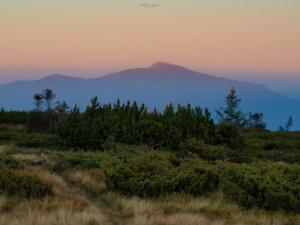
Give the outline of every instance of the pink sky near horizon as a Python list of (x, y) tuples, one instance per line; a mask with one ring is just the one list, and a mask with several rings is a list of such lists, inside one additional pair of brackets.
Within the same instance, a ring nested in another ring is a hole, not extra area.
[[(300, 1), (294, 0), (281, 1), (277, 0), (254, 0), (250, 1), (230, 0), (156, 0), (152, 1), (124, 0), (87, 0), (45, 0), (41, 1), (31, 0), (1, 0), (0, 7), (0, 83), (22, 79), (38, 79), (54, 73), (84, 77), (95, 77), (122, 70), (132, 68), (148, 67), (157, 61), (161, 61), (179, 65), (196, 71), (225, 77), (230, 74), (236, 77), (246, 75), (276, 77), (286, 76), (291, 77), (300, 77)], [(141, 4), (146, 2), (161, 5), (152, 9), (143, 8)]]

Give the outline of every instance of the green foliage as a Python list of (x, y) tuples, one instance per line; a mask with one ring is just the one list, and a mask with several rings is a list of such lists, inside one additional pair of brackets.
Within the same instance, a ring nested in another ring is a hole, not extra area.
[(0, 111), (0, 124), (25, 124), (27, 121), (27, 114), (29, 114), (25, 111), (5, 111), (3, 107)]
[[(184, 157), (179, 157), (174, 153), (166, 151), (151, 150), (146, 146), (134, 146), (115, 143), (111, 140), (106, 142), (103, 147), (108, 151), (100, 152), (62, 152), (57, 154), (62, 158), (60, 165), (68, 165), (69, 168), (80, 167), (89, 169), (96, 168), (102, 168), (104, 172), (106, 185), (109, 190), (120, 192), (127, 195), (152, 196), (157, 196), (175, 192), (178, 193), (183, 192), (195, 195), (201, 195), (221, 189), (232, 200), (247, 208), (263, 208), (269, 210), (276, 210), (280, 209), (288, 211), (299, 211), (300, 177), (300, 165), (293, 165), (265, 162), (257, 162), (249, 164), (241, 164), (218, 161), (204, 161), (198, 157), (205, 148), (215, 147), (217, 146), (208, 146), (194, 139), (191, 139), (183, 145), (185, 149), (189, 149)], [(228, 151), (229, 157), (232, 157), (233, 152)]]
[(237, 110), (239, 103), (241, 103), (241, 99), (238, 99), (234, 87), (232, 87), (231, 91), (226, 97), (225, 101), (227, 106), (226, 108), (220, 107), (220, 110), (216, 110), (217, 117), (219, 124), (218, 130), (218, 134), (217, 143), (226, 143), (230, 147), (235, 149), (243, 147), (244, 142), (242, 137), (242, 128), (246, 127), (247, 121), (245, 118), (246, 114), (243, 114), (241, 110)]
[(5, 154), (1, 152), (0, 157), (0, 195), (3, 194), (10, 196), (28, 198), (32, 197), (37, 198), (42, 197), (48, 195), (53, 195), (52, 185), (43, 181), (35, 175), (30, 175), (20, 171), (15, 171), (18, 170), (24, 169), (24, 163), (21, 161)]
[(113, 137), (117, 143), (132, 144), (145, 144), (156, 149), (164, 147), (165, 148), (177, 149), (181, 141), (189, 137), (203, 140), (207, 143), (213, 143), (214, 124), (207, 109), (203, 110), (199, 107), (191, 108), (189, 103), (186, 108), (179, 104), (176, 113), (172, 104), (167, 104), (164, 113), (158, 113), (155, 108), (153, 112), (147, 112), (148, 108), (143, 105), (140, 108), (135, 101), (131, 106), (129, 100), (126, 105), (120, 105), (120, 100), (112, 107), (110, 104), (101, 106), (97, 101), (97, 96), (91, 100), (91, 105), (82, 114), (77, 106), (65, 117), (64, 123), (60, 123), (57, 133), (60, 141), (61, 146), (69, 148), (91, 150), (103, 149), (101, 146), (108, 138)]
[[(68, 111), (69, 106), (66, 102), (60, 103), (59, 101), (55, 103), (57, 105), (53, 110), (52, 107), (53, 103), (52, 102), (56, 96), (51, 89), (46, 89), (41, 93), (36, 93), (34, 96), (34, 101), (35, 109), (30, 111), (28, 114), (28, 119), (26, 124), (29, 132), (39, 132), (52, 134), (55, 133), (59, 122), (63, 120), (65, 115)], [(45, 111), (43, 111), (44, 105), (45, 102)]]
[(192, 155), (183, 159), (177, 158), (174, 154), (167, 152), (163, 152), (151, 150), (147, 152), (141, 151), (136, 151), (134, 157), (110, 160), (103, 163), (103, 167), (106, 178), (106, 186), (111, 190), (117, 190), (124, 194), (144, 196), (154, 196), (163, 195), (169, 193), (184, 191), (196, 195), (200, 195), (216, 189), (218, 184), (218, 171), (212, 166), (198, 159), (192, 159), (197, 156)]
[(29, 133), (25, 134), (18, 134), (15, 136), (14, 137), (14, 141), (16, 145), (20, 147), (31, 148), (53, 148), (54, 144), (55, 146), (56, 141), (55, 137), (52, 135), (48, 135), (37, 133)]
[(234, 88), (233, 86), (230, 92), (226, 97), (225, 101), (227, 106), (226, 108), (220, 107), (220, 110), (216, 110), (218, 120), (220, 124), (223, 124), (228, 125), (231, 127), (244, 127), (246, 124), (245, 114), (243, 114), (241, 110), (237, 110), (239, 103), (241, 103), (241, 99), (238, 99)]
[(254, 128), (256, 128), (265, 129), (267, 125), (267, 123), (262, 121), (262, 120), (264, 117), (263, 113), (253, 113), (255, 114), (250, 113), (248, 122), (249, 126), (249, 127)]
[(16, 159), (13, 157), (7, 155), (3, 153), (0, 153), (0, 170), (4, 168), (13, 169), (24, 169), (24, 163), (20, 160)]
[(263, 160), (269, 160), (275, 162), (280, 162), (278, 161), (289, 163), (300, 163), (300, 132), (272, 132), (253, 130), (249, 130), (251, 131), (245, 133), (246, 137), (248, 141), (247, 146), (241, 154), (249, 155), (250, 158), (258, 159)]
[(54, 145), (55, 147), (56, 140), (54, 135), (50, 135), (46, 134), (38, 133), (33, 132), (31, 133), (26, 132), (26, 129), (15, 129), (14, 127), (4, 126), (0, 126), (0, 142), (5, 143), (13, 142), (16, 145), (20, 147), (32, 148), (36, 148), (40, 147), (45, 148), (43, 147), (53, 148)]
[(4, 169), (0, 170), (0, 195), (3, 194), (10, 196), (26, 198), (38, 198), (43, 197), (47, 195), (53, 195), (53, 190), (52, 185), (40, 179), (38, 176), (34, 175), (28, 175), (28, 174), (7, 169), (3, 170)]
[(290, 128), (293, 124), (293, 122), (292, 117), (289, 117), (288, 121), (286, 123), (284, 129), (282, 126), (278, 126), (278, 131), (283, 132), (288, 132)]
[(220, 187), (229, 197), (231, 199), (248, 208), (253, 207), (258, 207), (273, 210), (282, 209), (288, 211), (295, 211), (299, 212), (300, 208), (299, 200), (300, 200), (300, 165), (282, 165), (275, 163), (256, 163), (254, 164), (245, 165), (231, 164), (227, 164), (223, 172), (220, 177)]
[(188, 152), (192, 152), (190, 153), (196, 154), (202, 159), (209, 161), (222, 160), (226, 159), (227, 154), (231, 151), (227, 147), (221, 146), (215, 146), (204, 144), (204, 142), (199, 140), (197, 140), (194, 138), (190, 139), (188, 139), (185, 141), (181, 143), (181, 150), (187, 153)]
[(101, 152), (84, 152), (81, 151), (77, 152), (60, 152), (56, 154), (63, 159), (63, 161), (58, 163), (54, 166), (53, 170), (57, 172), (60, 172), (68, 168), (73, 167), (79, 166), (82, 168), (86, 169), (101, 168), (101, 163), (105, 160), (107, 159), (107, 153)]
[(57, 127), (59, 122), (59, 114), (52, 110), (46, 111), (41, 111), (33, 110), (28, 113), (28, 119), (26, 125), (28, 132), (36, 132), (52, 134), (55, 133)]

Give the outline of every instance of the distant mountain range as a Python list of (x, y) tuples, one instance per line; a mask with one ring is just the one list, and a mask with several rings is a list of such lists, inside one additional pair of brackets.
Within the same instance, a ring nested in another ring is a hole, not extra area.
[(240, 107), (244, 113), (253, 112), (264, 113), (265, 117), (264, 121), (268, 124), (267, 129), (276, 130), (278, 125), (284, 125), (290, 115), (293, 117), (294, 123), (292, 130), (300, 130), (300, 102), (277, 93), (262, 85), (217, 77), (196, 72), (179, 66), (161, 62), (157, 62), (148, 68), (144, 68), (130, 69), (93, 79), (85, 79), (60, 75), (52, 75), (42, 79), (33, 81), (19, 81), (0, 85), (0, 106), (7, 110), (28, 110), (34, 108), (33, 101), (33, 94), (40, 93), (46, 88), (52, 89), (57, 96), (55, 100), (64, 100), (73, 108), (76, 102), (83, 111), (90, 102), (90, 98), (97, 96), (101, 104), (114, 103), (119, 98), (123, 104), (130, 100), (132, 103), (135, 99), (140, 106), (143, 102), (151, 111), (155, 106), (159, 111), (163, 111), (166, 103), (172, 102), (176, 107), (178, 102), (184, 105), (191, 103), (192, 107), (196, 106), (207, 107), (214, 118), (215, 109), (225, 105), (224, 99), (234, 85), (238, 97), (242, 99)]

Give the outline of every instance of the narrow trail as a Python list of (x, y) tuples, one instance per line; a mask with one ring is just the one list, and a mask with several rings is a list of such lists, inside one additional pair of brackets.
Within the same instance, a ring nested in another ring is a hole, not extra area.
[(110, 223), (112, 225), (121, 225), (115, 221), (114, 218), (113, 218), (107, 213), (105, 212), (109, 211), (108, 207), (103, 206), (105, 205), (100, 206), (94, 203), (92, 199), (89, 197), (88, 196), (86, 192), (71, 184), (65, 179), (59, 175), (57, 173), (56, 175), (61, 177), (63, 180), (65, 184), (65, 187), (69, 189), (69, 190), (82, 198), (88, 203), (91, 205), (93, 205), (99, 209), (101, 213), (105, 216)]
[[(63, 177), (59, 174), (54, 172), (51, 172), (55, 175), (59, 177), (63, 180), (63, 186), (68, 189), (68, 190), (81, 198), (89, 204), (99, 209), (100, 213), (104, 215), (107, 219), (111, 225), (120, 225), (120, 223), (117, 223), (114, 218), (113, 218), (107, 213), (109, 210), (109, 208), (103, 205), (100, 206), (94, 203), (93, 201), (88, 195), (85, 191), (77, 187), (69, 182)], [(48, 163), (51, 159), (53, 155), (49, 154), (46, 154), (43, 156)], [(47, 170), (47, 167), (43, 166), (41, 166), (41, 169), (45, 171)]]

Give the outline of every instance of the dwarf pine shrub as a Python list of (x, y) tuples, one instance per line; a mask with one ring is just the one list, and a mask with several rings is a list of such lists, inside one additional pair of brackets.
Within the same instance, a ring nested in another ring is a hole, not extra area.
[(15, 158), (7, 155), (3, 153), (1, 153), (0, 156), (0, 168), (18, 169), (24, 169), (24, 163), (22, 161)]
[(2, 169), (0, 172), (0, 195), (3, 194), (10, 196), (26, 198), (38, 198), (43, 197), (47, 195), (52, 195), (54, 194), (53, 189), (51, 184), (44, 181), (39, 178), (38, 176), (34, 175), (30, 175), (25, 173), (7, 169)]
[(21, 161), (12, 157), (2, 153), (0, 156), (0, 195), (2, 194), (10, 196), (13, 196), (25, 198), (29, 198), (33, 197), (36, 198), (42, 197), (48, 195), (53, 195), (52, 185), (42, 180), (36, 175), (30, 175), (18, 170), (24, 169), (24, 163)]
[(234, 164), (226, 164), (225, 170), (223, 172), (220, 176), (220, 187), (227, 195), (231, 199), (247, 208), (256, 207), (274, 210), (282, 209), (288, 211), (300, 211), (300, 165), (286, 165), (275, 163), (255, 163), (253, 164), (244, 165)]
[[(106, 186), (111, 190), (116, 190), (122, 193), (127, 194), (143, 196), (154, 196), (163, 195), (169, 193), (184, 191), (191, 194), (200, 195), (206, 192), (212, 191), (216, 189), (218, 184), (218, 174), (216, 166), (212, 166), (205, 162), (197, 158), (197, 155), (191, 155), (183, 159), (177, 158), (171, 153), (151, 150), (147, 152), (137, 150), (134, 157), (120, 159), (116, 159), (103, 163), (103, 167), (106, 178)], [(192, 158), (194, 157), (198, 160)]]

